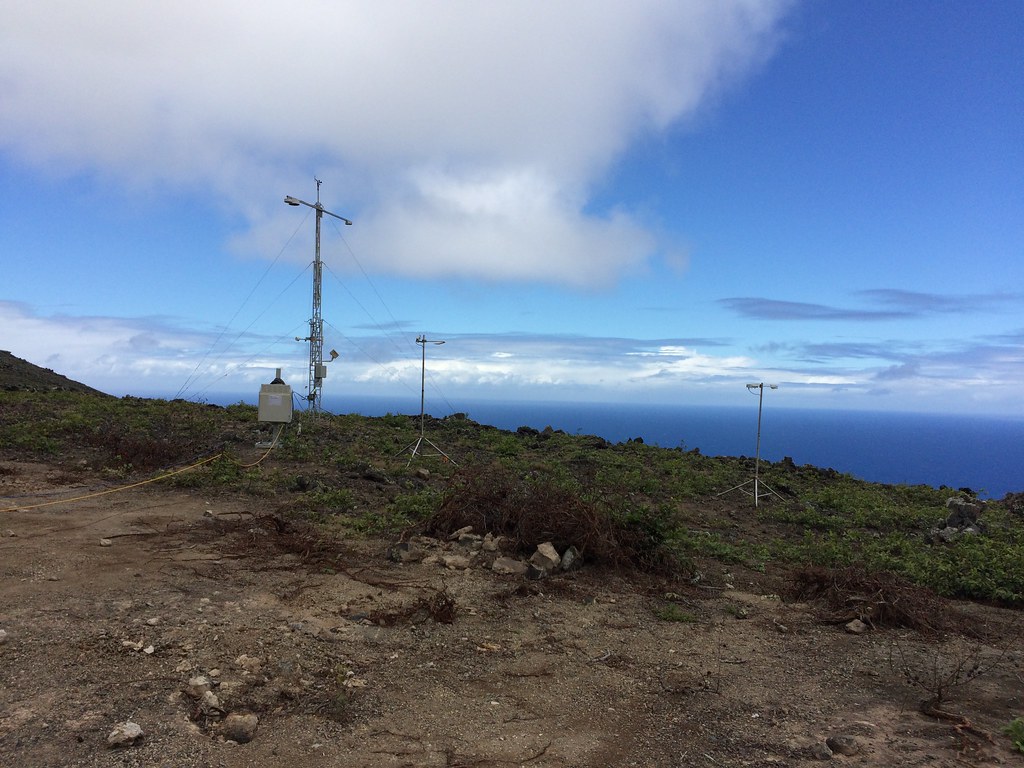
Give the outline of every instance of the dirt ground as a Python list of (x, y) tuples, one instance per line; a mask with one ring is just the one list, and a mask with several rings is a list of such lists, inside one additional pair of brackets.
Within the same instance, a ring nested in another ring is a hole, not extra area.
[[(709, 565), (700, 583), (672, 583), (605, 573), (587, 567), (535, 581), (496, 573), (487, 566), (492, 555), (469, 543), (418, 540), (424, 561), (402, 563), (387, 557), (390, 541), (351, 540), (336, 559), (300, 546), (254, 498), (209, 496), (153, 485), (76, 502), (3, 513), (0, 517), (0, 720), (0, 766), (806, 766), (828, 760), (856, 766), (1024, 765), (1001, 728), (1024, 711), (1024, 677), (1018, 612), (964, 605), (985, 639), (928, 640), (906, 630), (871, 629), (857, 636), (818, 618), (811, 605), (780, 600), (770, 576)], [(0, 461), (0, 509), (78, 495), (100, 486), (45, 465)], [(920, 712), (930, 680), (967, 675), (976, 661), (986, 673), (953, 691), (938, 717)], [(227, 739), (230, 715), (255, 714), (259, 724), (247, 744)], [(144, 734), (132, 745), (109, 748), (108, 735), (125, 720), (139, 724)]]

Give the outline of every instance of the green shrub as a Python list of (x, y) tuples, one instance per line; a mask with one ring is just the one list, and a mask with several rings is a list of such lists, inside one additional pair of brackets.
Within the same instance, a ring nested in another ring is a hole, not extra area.
[(1003, 733), (1009, 736), (1015, 750), (1024, 753), (1024, 718), (1018, 717), (1013, 720), (1003, 729)]
[(684, 610), (678, 605), (674, 603), (669, 603), (655, 609), (654, 614), (658, 619), (667, 622), (690, 623), (695, 623), (697, 619), (696, 615), (690, 612)]

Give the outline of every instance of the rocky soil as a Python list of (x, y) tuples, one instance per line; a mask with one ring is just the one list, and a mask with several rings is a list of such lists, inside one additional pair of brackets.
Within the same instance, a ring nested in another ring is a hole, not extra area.
[[(1024, 711), (1024, 677), (1019, 612), (970, 604), (958, 606), (972, 632), (935, 639), (906, 630), (830, 622), (815, 605), (784, 600), (782, 578), (708, 564), (696, 584), (581, 568), (537, 578), (494, 571), (493, 561), (509, 554), (482, 543), (483, 530), (448, 542), (416, 537), (404, 547), (376, 539), (329, 543), (272, 515), (256, 498), (211, 496), (153, 485), (47, 506), (36, 504), (96, 492), (100, 481), (41, 464), (0, 461), (0, 585), (0, 766), (811, 766), (827, 761), (853, 766), (1024, 765), (1001, 728)], [(923, 713), (920, 703), (947, 682), (945, 701)]]

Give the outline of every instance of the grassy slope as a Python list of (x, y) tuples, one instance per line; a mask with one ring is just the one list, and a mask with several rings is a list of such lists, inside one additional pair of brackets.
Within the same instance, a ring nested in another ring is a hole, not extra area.
[(99, 391), (68, 378), (49, 369), (42, 368), (15, 356), (7, 351), (0, 350), (0, 390), (15, 391), (21, 390), (34, 391), (68, 391), (87, 392), (98, 395)]
[[(484, 524), (520, 525), (528, 519), (536, 535), (547, 533), (598, 552), (595, 531), (612, 531), (611, 546), (622, 546), (625, 560), (641, 567), (664, 566), (666, 553), (683, 573), (717, 563), (754, 569), (860, 565), (870, 572), (889, 571), (946, 595), (1024, 604), (1024, 517), (1015, 497), (985, 504), (986, 533), (941, 546), (927, 542), (927, 531), (942, 521), (952, 489), (867, 483), (830, 470), (762, 462), (762, 479), (784, 498), (763, 500), (758, 510), (741, 491), (721, 494), (753, 477), (753, 460), (715, 457), (633, 443), (610, 444), (599, 437), (527, 430), (513, 434), (457, 417), (427, 421), (427, 436), (458, 464), (427, 454), (409, 465), (407, 447), (418, 438), (418, 418), (394, 415), (374, 419), (354, 415), (303, 419), (287, 428), (266, 461), (244, 468), (263, 454), (254, 444), (270, 437), (271, 427), (257, 423), (255, 408), (241, 405), (223, 408), (179, 401), (173, 402), (58, 392), (0, 392), (0, 459), (49, 461), (90, 483), (98, 475), (108, 483), (139, 480), (222, 453), (221, 458), (166, 481), (214, 492), (252, 494), (264, 509), (283, 518), (303, 517), (330, 533), (393, 535), (417, 523), (453, 523), (476, 513)], [(428, 478), (416, 474), (422, 467), (431, 470)], [(624, 566), (610, 554), (605, 561)]]

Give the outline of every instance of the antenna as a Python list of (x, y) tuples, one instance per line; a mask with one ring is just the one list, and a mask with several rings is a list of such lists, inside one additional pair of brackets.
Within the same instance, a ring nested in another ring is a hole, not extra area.
[(762, 487), (781, 500), (784, 498), (760, 480), (759, 472), (761, 432), (761, 421), (764, 389), (767, 385), (770, 390), (777, 390), (779, 385), (760, 382), (745, 385), (750, 393), (758, 393), (759, 399), (755, 468), (754, 480), (750, 480), (716, 495), (721, 496), (734, 490), (742, 489), (752, 482), (754, 486), (753, 495), (756, 509), (760, 498), (770, 494), (759, 491)]
[(445, 340), (429, 340), (422, 334), (416, 338), (416, 343), (420, 344), (422, 349), (421, 364), (421, 396), (420, 433), (418, 439), (398, 453), (396, 457), (408, 451), (411, 453), (407, 467), (420, 451), (421, 445), (425, 442), (435, 450), (438, 455), (442, 456), (445, 460), (457, 465), (447, 454), (425, 436), (425, 350), (427, 344), (441, 345), (446, 344)]
[(325, 213), (342, 221), (347, 225), (352, 225), (352, 221), (325, 209), (320, 201), (320, 188), (322, 181), (314, 176), (317, 188), (317, 202), (313, 204), (291, 196), (285, 196), (284, 201), (287, 205), (294, 206), (304, 205), (316, 210), (315, 255), (313, 265), (312, 314), (309, 321), (310, 333), (308, 337), (296, 337), (296, 340), (309, 342), (309, 373), (307, 395), (310, 410), (315, 414), (321, 410), (322, 383), (327, 374), (327, 369), (323, 361), (322, 279), (321, 244), (321, 219)]

